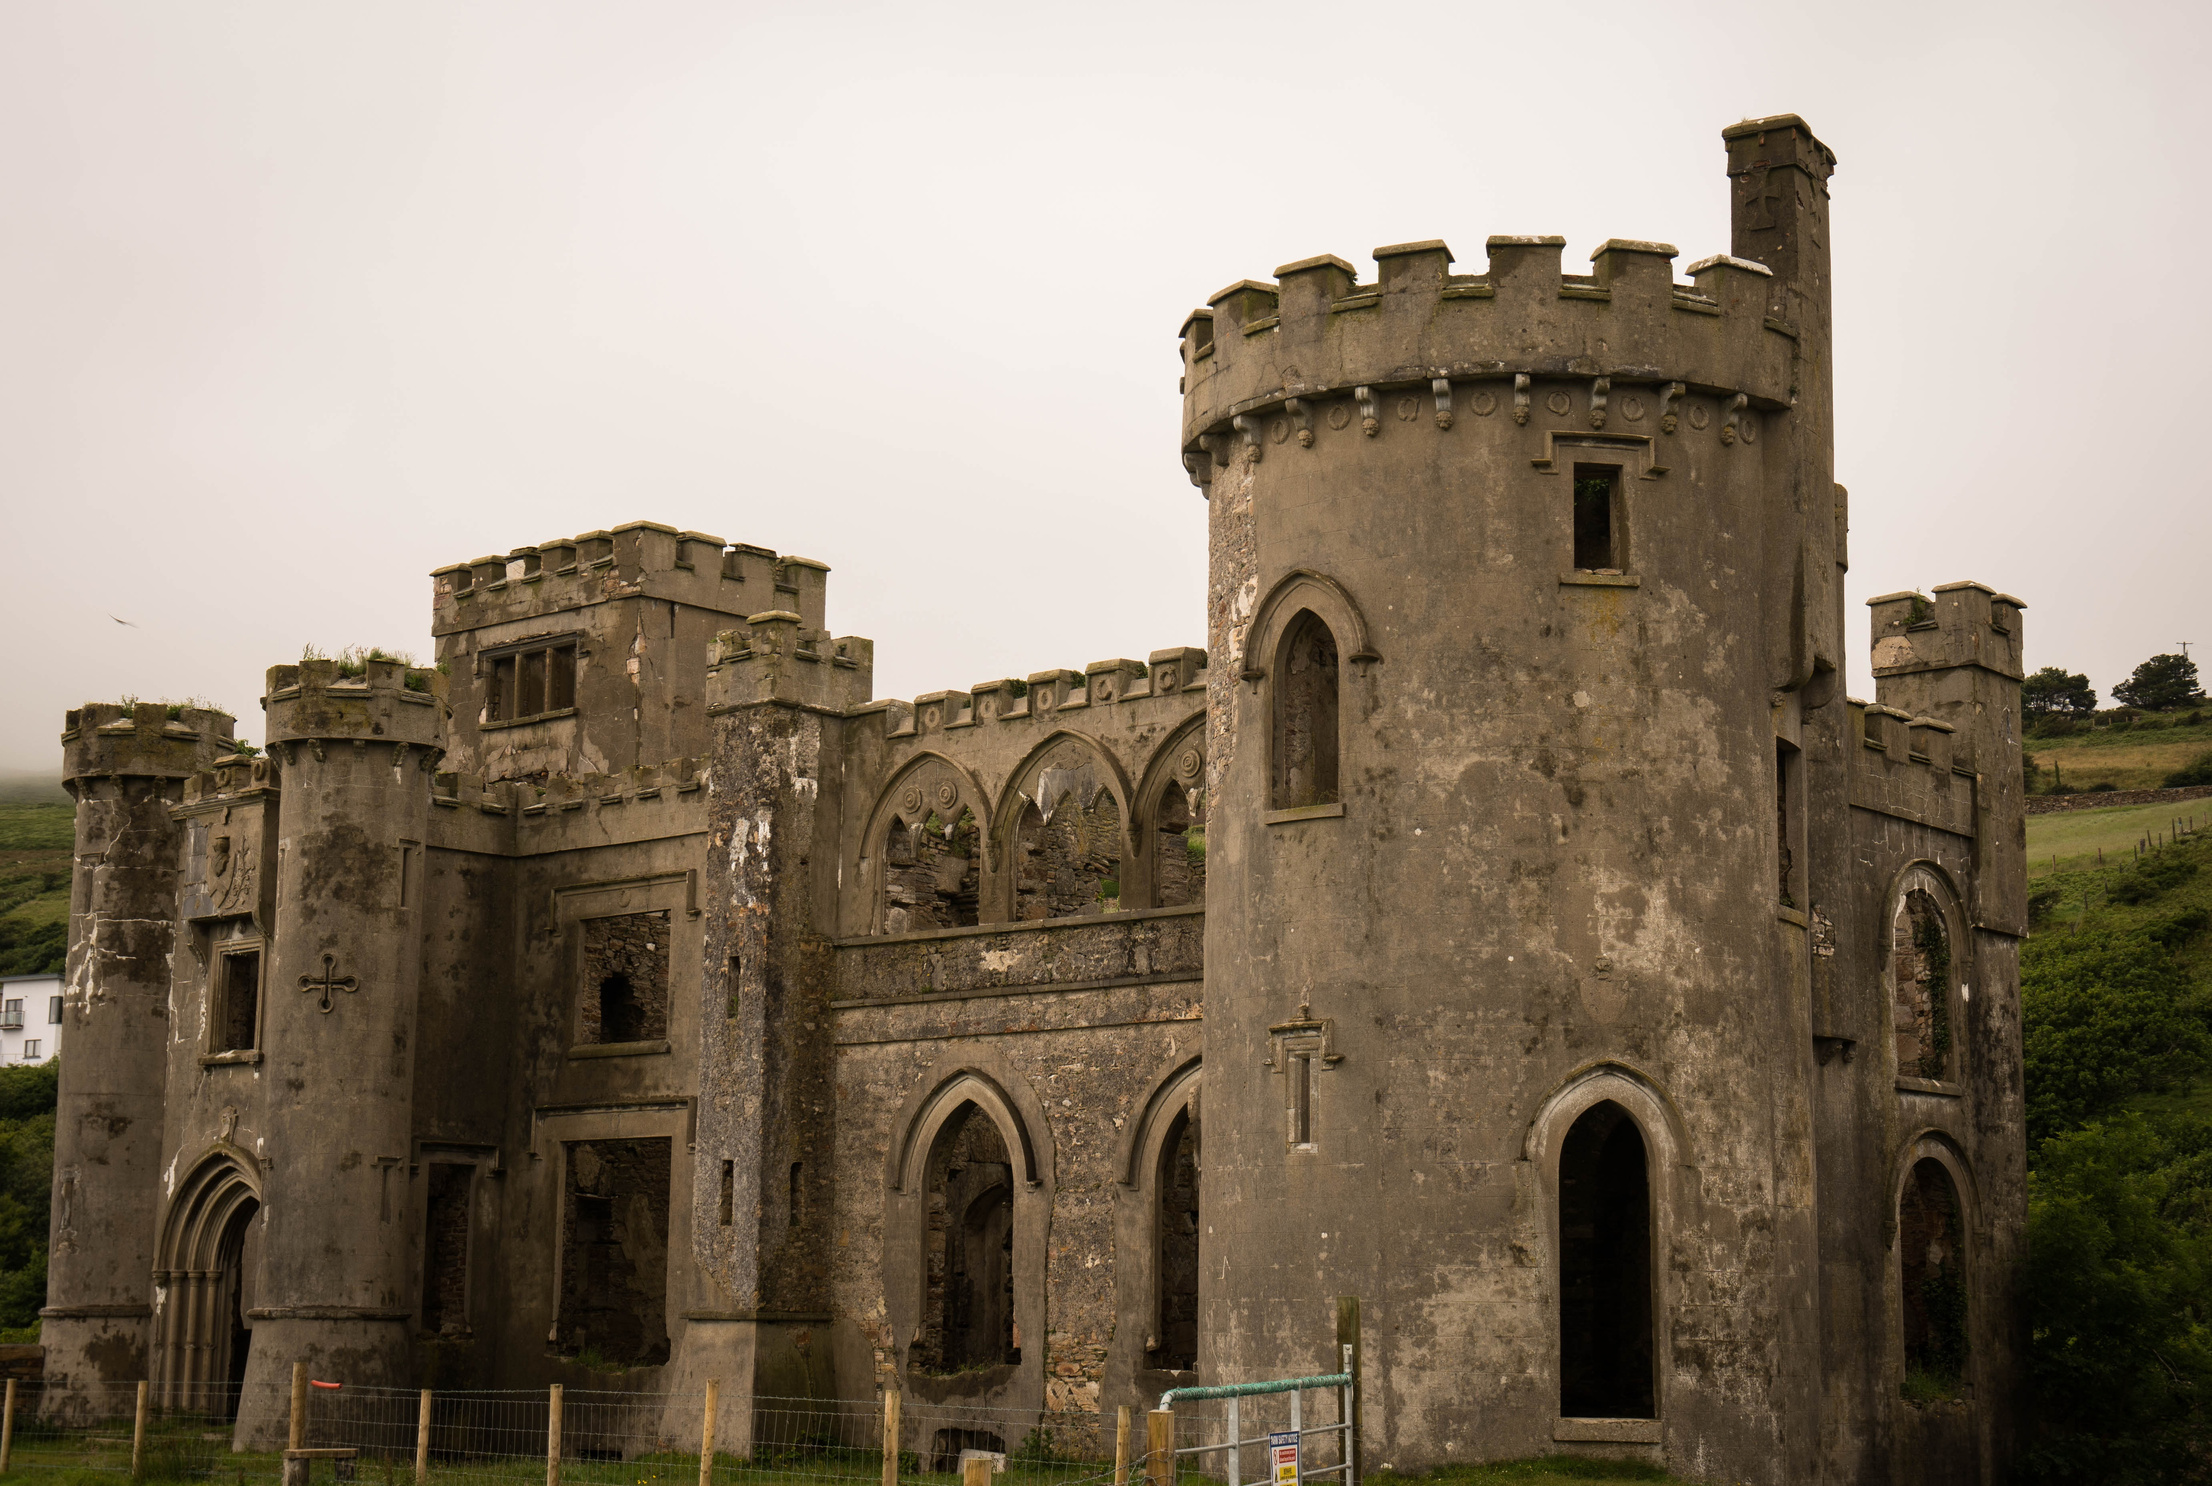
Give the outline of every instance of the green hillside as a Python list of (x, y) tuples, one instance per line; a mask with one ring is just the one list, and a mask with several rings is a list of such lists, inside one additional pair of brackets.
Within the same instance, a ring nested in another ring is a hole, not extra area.
[(2035, 767), (2035, 787), (2042, 792), (2085, 791), (2102, 785), (2126, 790), (2160, 788), (2167, 776), (2212, 753), (2212, 726), (2199, 711), (2175, 716), (2143, 715), (2122, 726), (2115, 721), (2096, 727), (2074, 722), (2041, 723), (2032, 728), (2023, 744)]
[[(59, 973), (65, 961), (73, 832), (73, 807), (56, 784), (0, 791), (0, 974)], [(60, 799), (40, 797), (49, 791)]]

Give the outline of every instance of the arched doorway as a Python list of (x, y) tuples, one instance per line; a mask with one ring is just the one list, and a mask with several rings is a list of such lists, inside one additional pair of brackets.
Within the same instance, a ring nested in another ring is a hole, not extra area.
[(1963, 1386), (1968, 1358), (1968, 1295), (1964, 1271), (1964, 1224), (1957, 1188), (1943, 1162), (1928, 1156), (1914, 1163), (1900, 1195), (1898, 1217), (1901, 1323), (1907, 1396), (1921, 1398), (1957, 1396)]
[(926, 1288), (919, 1340), (910, 1355), (910, 1366), (923, 1373), (952, 1374), (1020, 1362), (1020, 1343), (1014, 1307), (1015, 1255), (1012, 1162), (996, 1125), (973, 1101), (962, 1104), (940, 1129), (929, 1155), (925, 1188), (927, 1207)]
[(1558, 1174), (1560, 1415), (1572, 1418), (1655, 1418), (1652, 1218), (1647, 1150), (1641, 1130), (1625, 1108), (1609, 1100), (1594, 1104), (1575, 1121), (1562, 1144)]
[(1186, 1107), (1175, 1119), (1161, 1145), (1155, 1188), (1157, 1196), (1157, 1314), (1152, 1366), (1170, 1371), (1187, 1371), (1196, 1368), (1198, 1345), (1199, 1235), (1198, 1128), (1193, 1109)]
[(237, 1386), (244, 1380), (252, 1336), (248, 1321), (258, 1269), (258, 1189), (246, 1164), (221, 1150), (203, 1161), (181, 1186), (165, 1217), (157, 1256), (154, 1378), (163, 1405), (231, 1417), (236, 1410)]

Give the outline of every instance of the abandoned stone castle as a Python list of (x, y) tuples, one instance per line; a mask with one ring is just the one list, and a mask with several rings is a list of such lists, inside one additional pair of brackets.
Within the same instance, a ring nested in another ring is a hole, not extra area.
[(1828, 149), (1790, 115), (1727, 128), (1732, 250), (1673, 272), (1674, 247), (1613, 239), (1566, 273), (1560, 237), (1492, 237), (1476, 274), (1438, 240), (1378, 248), (1373, 282), (1330, 255), (1227, 286), (1182, 324), (1183, 466), (1210, 508), (1209, 633), (1187, 645), (894, 701), (871, 700), (871, 641), (833, 633), (823, 563), (641, 521), (438, 569), (434, 665), (306, 660), (267, 671), (264, 757), (234, 751), (232, 718), (199, 709), (87, 704), (62, 734), (78, 833), (46, 1340), (50, 1381), (237, 1382), (241, 1442), (281, 1435), (290, 1370), (393, 1386), (615, 1388), (993, 1405), (1073, 1437), (1175, 1384), (1314, 1374), (1355, 1340), (1368, 1464), (1605, 1450), (1732, 1482), (1992, 1481), (2003, 1475), (2019, 1334), (2011, 1285), (2025, 1208), (2016, 948), (2024, 932), (2020, 601), (1971, 581), (1871, 601), (1875, 702), (1844, 696), (1846, 503), (1833, 471)]

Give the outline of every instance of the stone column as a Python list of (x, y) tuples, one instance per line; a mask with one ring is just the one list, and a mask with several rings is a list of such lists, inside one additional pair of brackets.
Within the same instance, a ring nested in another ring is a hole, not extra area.
[(275, 920), (266, 985), (264, 1227), (254, 1332), (239, 1420), (239, 1446), (270, 1449), (284, 1440), (291, 1365), (304, 1360), (316, 1378), (355, 1384), (404, 1385), (410, 1374), (409, 1326), (414, 1315), (409, 1176), (417, 997), (422, 957), (420, 918), (430, 775), (445, 749), (445, 678), (433, 671), (370, 660), (363, 676), (344, 677), (334, 661), (271, 668), (264, 700), (270, 745), (285, 767)]
[(62, 1040), (69, 1050), (60, 1071), (47, 1299), (42, 1315), (49, 1407), (68, 1409), (76, 1386), (147, 1377), (151, 1323), (151, 1284), (160, 1204), (166, 1046), (183, 829), (172, 813), (186, 778), (232, 748), (233, 719), (218, 711), (147, 704), (92, 704), (67, 714), (64, 781), (76, 800), (76, 835)]

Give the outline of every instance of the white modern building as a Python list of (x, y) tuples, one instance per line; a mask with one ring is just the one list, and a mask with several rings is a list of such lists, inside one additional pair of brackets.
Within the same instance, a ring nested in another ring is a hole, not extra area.
[(42, 1063), (57, 1055), (62, 1027), (62, 981), (58, 974), (0, 976), (0, 1064)]

